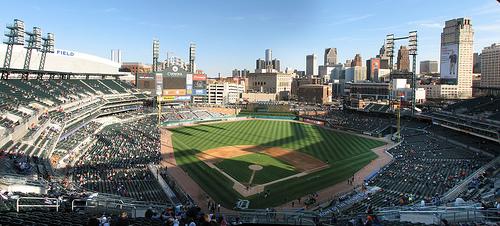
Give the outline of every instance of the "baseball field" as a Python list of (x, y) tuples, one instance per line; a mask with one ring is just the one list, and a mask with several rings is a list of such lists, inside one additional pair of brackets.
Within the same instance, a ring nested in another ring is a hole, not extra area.
[[(347, 179), (378, 156), (370, 150), (385, 144), (383, 142), (350, 134), (326, 129), (318, 126), (289, 121), (265, 120), (245, 120), (240, 121), (173, 128), (168, 129), (172, 132), (172, 142), (176, 161), (200, 186), (206, 192), (217, 202), (221, 203), (228, 208), (232, 208), (238, 199), (245, 199), (250, 200), (250, 208), (259, 208), (276, 206), (330, 186)], [(248, 194), (248, 191), (257, 191), (254, 193)], [(247, 193), (240, 191), (245, 188)]]

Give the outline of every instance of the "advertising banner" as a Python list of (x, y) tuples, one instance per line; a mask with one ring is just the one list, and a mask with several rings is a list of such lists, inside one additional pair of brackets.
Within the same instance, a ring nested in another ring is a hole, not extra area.
[(174, 101), (174, 96), (162, 96), (161, 99), (163, 101)]
[(203, 81), (207, 80), (207, 76), (204, 74), (194, 74), (192, 80), (195, 81)]
[(458, 61), (459, 63), (458, 55), (459, 57), (458, 48), (458, 44), (448, 44), (441, 47), (440, 66), (441, 75), (441, 79), (450, 80), (457, 80), (458, 74)]
[(192, 94), (193, 95), (207, 95), (207, 93), (206, 89), (193, 89)]
[(174, 99), (174, 101), (190, 101), (191, 99), (191, 97), (189, 96), (175, 96)]
[(193, 75), (191, 74), (187, 74), (186, 79), (186, 84), (188, 85), (192, 85), (193, 83)]
[(193, 89), (206, 89), (206, 81), (194, 81), (193, 85)]
[(163, 91), (163, 95), (166, 96), (173, 96), (186, 95), (186, 90), (184, 89), (164, 89)]
[(163, 96), (162, 95), (161, 100), (165, 102), (182, 101), (190, 101), (192, 97), (184, 95), (182, 96)]
[(155, 92), (157, 96), (163, 95), (162, 94), (163, 85), (163, 81), (162, 74), (160, 73), (156, 73), (155, 76), (155, 84), (156, 82), (155, 88)]

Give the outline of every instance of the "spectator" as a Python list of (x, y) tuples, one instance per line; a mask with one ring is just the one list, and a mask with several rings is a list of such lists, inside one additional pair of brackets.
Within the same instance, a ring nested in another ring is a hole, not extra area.
[(130, 219), (128, 217), (128, 213), (124, 211), (122, 212), (121, 212), (120, 216), (117, 221), (116, 225), (119, 226), (126, 226), (130, 225)]

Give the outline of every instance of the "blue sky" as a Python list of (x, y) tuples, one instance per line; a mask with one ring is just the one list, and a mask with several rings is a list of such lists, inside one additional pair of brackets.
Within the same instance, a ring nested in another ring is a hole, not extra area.
[(197, 44), (197, 65), (212, 77), (220, 73), (229, 76), (233, 68), (253, 70), (255, 66), (255, 59), (264, 57), (264, 50), (271, 47), (274, 57), (280, 58), (282, 67), (305, 69), (305, 55), (315, 52), (322, 63), (324, 47), (337, 47), (340, 61), (343, 62), (347, 59), (352, 59), (356, 53), (360, 53), (364, 60), (377, 54), (386, 34), (393, 33), (397, 36), (407, 35), (408, 31), (419, 30), (419, 51), (418, 60), (438, 60), (439, 55), (440, 35), (445, 20), (461, 17), (471, 17), (475, 33), (475, 50), (479, 51), (484, 47), (496, 42), (500, 42), (500, 4), (495, 0), (346, 0), (181, 0), (146, 1), (115, 0), (103, 1), (57, 1), (19, 0), (3, 2), (0, 17), (0, 24), (11, 23), (14, 18), (23, 19), (29, 31), (34, 26), (40, 26), (44, 33), (51, 32), (56, 34), (56, 48), (73, 50), (109, 58), (111, 49), (122, 49), (123, 61), (151, 62), (151, 43), (153, 38), (159, 38), (161, 46), (161, 58), (165, 58), (167, 50), (186, 60), (190, 41)]

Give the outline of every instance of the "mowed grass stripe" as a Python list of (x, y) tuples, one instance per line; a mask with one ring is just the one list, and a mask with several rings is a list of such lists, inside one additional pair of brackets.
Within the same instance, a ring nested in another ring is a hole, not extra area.
[(228, 208), (232, 208), (236, 200), (242, 197), (232, 189), (232, 183), (217, 171), (212, 169), (194, 156), (203, 150), (232, 145), (255, 145), (278, 146), (303, 152), (329, 163), (332, 167), (316, 173), (266, 187), (273, 193), (278, 192), (281, 197), (272, 197), (264, 200), (257, 195), (249, 198), (252, 202), (251, 207), (256, 208), (272, 206), (284, 202), (283, 198), (290, 200), (336, 183), (349, 177), (377, 156), (368, 149), (385, 144), (382, 142), (339, 132), (327, 130), (316, 126), (285, 121), (259, 120), (248, 120), (244, 121), (231, 122), (194, 126), (190, 128), (184, 127), (172, 129), (175, 154), (180, 166), (190, 174), (197, 183), (215, 199)]

